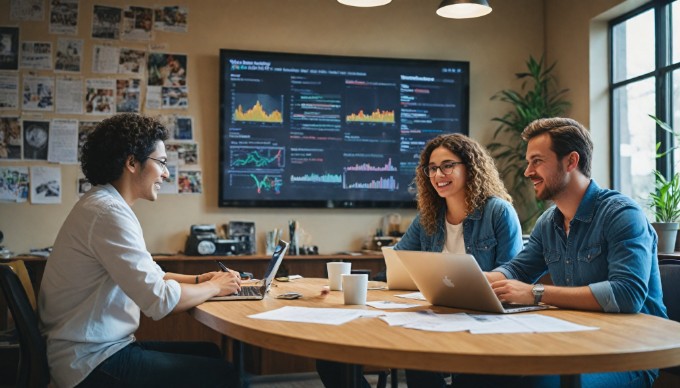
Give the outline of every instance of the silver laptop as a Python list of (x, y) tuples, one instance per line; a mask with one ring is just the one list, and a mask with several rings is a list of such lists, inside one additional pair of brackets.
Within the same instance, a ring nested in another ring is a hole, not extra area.
[(401, 262), (395, 253), (393, 247), (382, 247), (382, 252), (385, 260), (386, 268), (387, 287), (391, 290), (419, 290), (406, 268)]
[(409, 272), (422, 294), (431, 304), (457, 308), (497, 313), (514, 313), (544, 309), (548, 307), (544, 305), (522, 305), (501, 303), (493, 291), (485, 276), (473, 256), (466, 254), (436, 253), (432, 252), (407, 251), (393, 251)]
[(277, 246), (275, 249), (266, 271), (262, 279), (258, 283), (251, 285), (245, 285), (241, 287), (241, 291), (235, 294), (224, 296), (213, 297), (208, 301), (220, 301), (243, 300), (260, 300), (264, 298), (270, 287), (287, 250), (289, 245), (289, 243), (280, 239)]

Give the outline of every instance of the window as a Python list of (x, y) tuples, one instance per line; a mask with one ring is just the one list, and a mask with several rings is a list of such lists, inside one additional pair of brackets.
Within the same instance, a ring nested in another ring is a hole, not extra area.
[(610, 87), (612, 135), (613, 144), (612, 179), (614, 188), (633, 198), (646, 207), (649, 192), (654, 189), (654, 176), (652, 171), (656, 168), (668, 177), (679, 167), (674, 164), (680, 160), (680, 151), (676, 150), (661, 158), (656, 158), (656, 144), (660, 142), (662, 151), (675, 146), (672, 135), (656, 127), (655, 123), (648, 115), (654, 115), (676, 127), (680, 127), (680, 112), (676, 112), (673, 107), (680, 109), (680, 1), (654, 0), (610, 23), (610, 50), (611, 66)]

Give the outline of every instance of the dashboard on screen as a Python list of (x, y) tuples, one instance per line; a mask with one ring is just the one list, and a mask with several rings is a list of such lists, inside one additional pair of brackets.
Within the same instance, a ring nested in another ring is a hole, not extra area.
[(469, 62), (328, 56), (228, 50), (220, 51), (220, 89), (219, 206), (299, 207), (415, 207), (414, 178), (421, 150), (428, 140), (440, 134), (456, 132), (468, 135), (469, 97)]

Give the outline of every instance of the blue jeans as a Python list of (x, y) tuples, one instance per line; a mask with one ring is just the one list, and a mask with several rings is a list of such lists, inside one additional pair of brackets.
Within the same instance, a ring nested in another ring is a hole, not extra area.
[[(453, 374), (453, 387), (468, 387), (472, 388), (495, 387), (539, 388), (560, 387), (560, 377), (556, 375), (536, 376), (477, 375), (472, 374)], [(658, 370), (647, 370), (643, 371), (599, 373), (581, 374), (581, 383), (584, 388), (603, 388), (618, 387), (641, 388), (651, 387), (658, 374)], [(446, 387), (443, 373), (407, 370), (406, 375), (408, 388), (427, 388)]]
[(235, 374), (231, 365), (224, 360), (218, 347), (214, 343), (206, 342), (134, 342), (114, 354), (99, 365), (80, 383), (78, 387), (185, 387), (193, 386), (198, 387), (226, 387), (235, 386), (234, 379)]

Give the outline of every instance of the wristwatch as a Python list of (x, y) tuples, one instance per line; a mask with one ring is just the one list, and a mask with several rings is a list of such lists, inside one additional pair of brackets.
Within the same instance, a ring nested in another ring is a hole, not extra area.
[(541, 301), (545, 288), (543, 284), (538, 283), (533, 286), (532, 291), (533, 296), (534, 294), (534, 304), (538, 305)]

